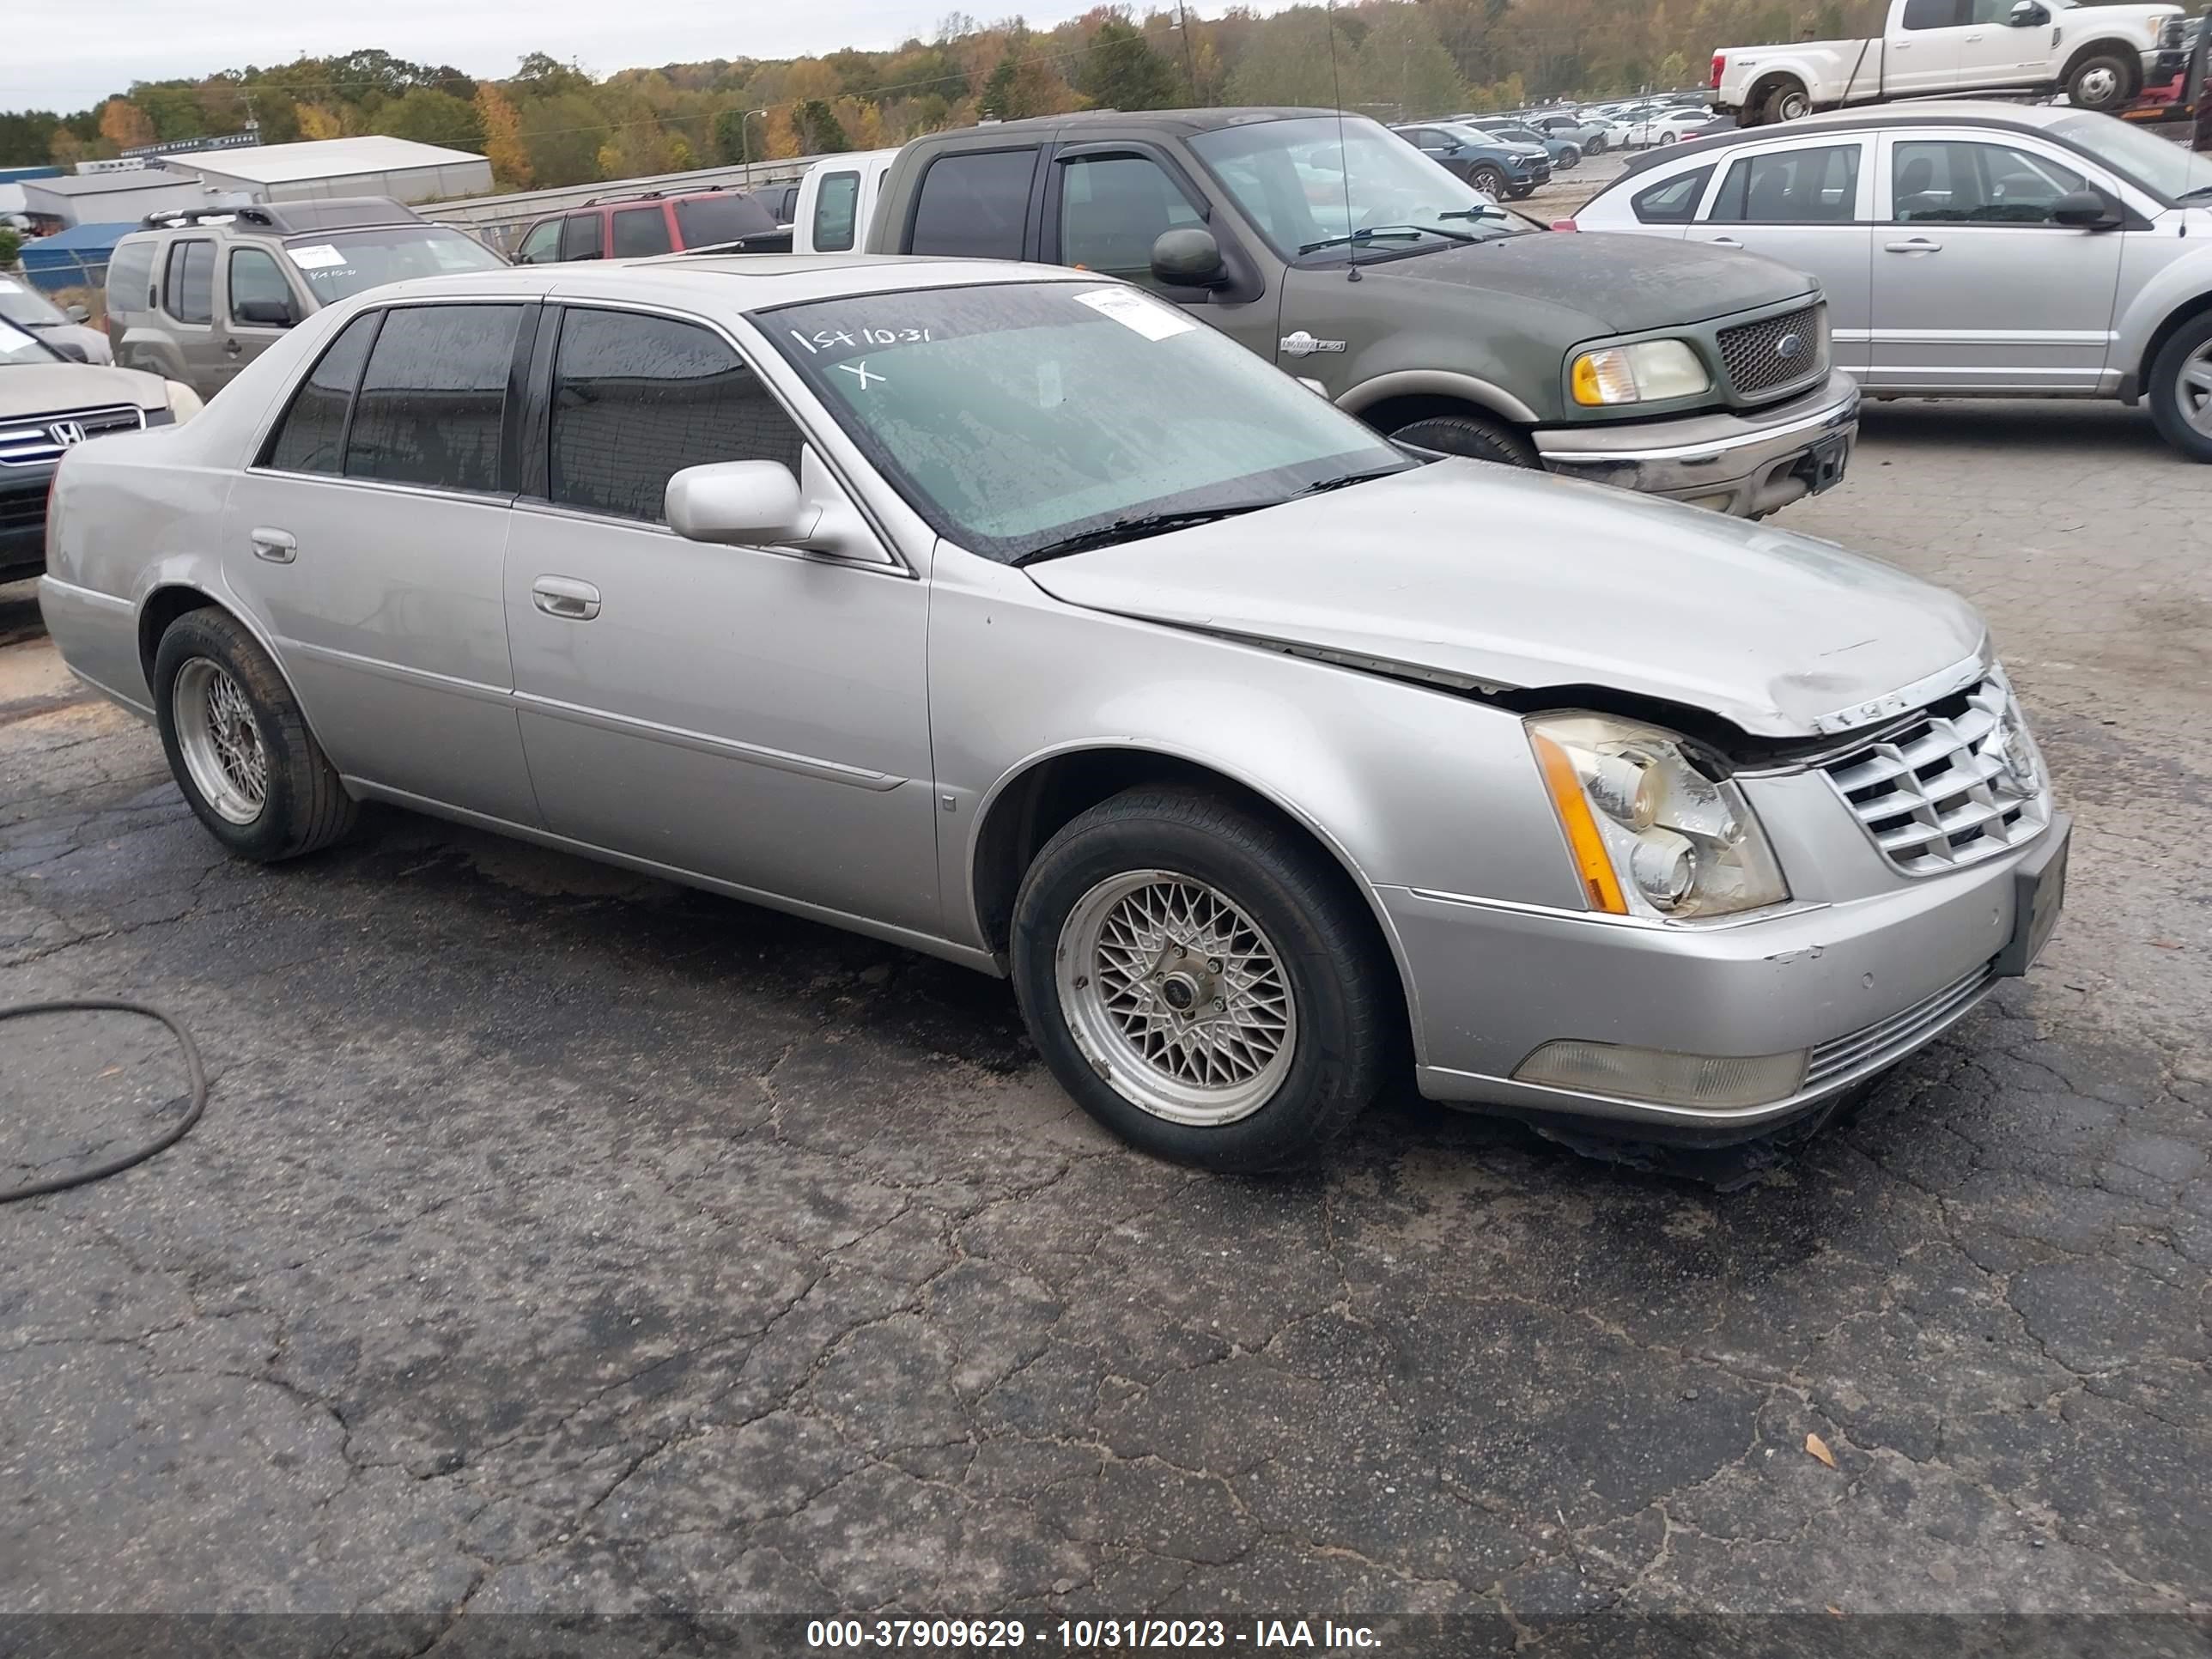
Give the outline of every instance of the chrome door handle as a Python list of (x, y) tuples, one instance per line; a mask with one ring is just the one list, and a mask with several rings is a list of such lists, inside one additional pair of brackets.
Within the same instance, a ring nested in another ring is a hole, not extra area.
[(298, 543), (290, 532), (276, 528), (258, 527), (250, 531), (250, 539), (255, 556), (264, 561), (278, 563), (292, 563), (296, 558)]
[(1744, 245), (1737, 239), (1727, 236), (1718, 236), (1710, 239), (1709, 246), (1741, 249)]
[(533, 605), (544, 614), (563, 620), (590, 621), (601, 612), (601, 597), (599, 590), (589, 583), (548, 574), (537, 579), (532, 588)]
[(1942, 252), (1943, 244), (1923, 238), (1916, 238), (1908, 240), (1885, 244), (1886, 251), (1899, 253), (1930, 253)]

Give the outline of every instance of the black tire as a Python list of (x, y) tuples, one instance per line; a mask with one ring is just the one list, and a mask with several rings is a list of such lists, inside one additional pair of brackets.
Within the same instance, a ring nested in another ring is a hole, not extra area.
[(1507, 182), (1503, 170), (1492, 164), (1482, 163), (1471, 167), (1466, 179), (1471, 186), (1497, 199), (1502, 199), (1508, 191)]
[[(2212, 312), (2206, 312), (2185, 323), (2161, 348), (2150, 369), (2146, 392), (2154, 422), (2161, 435), (2180, 453), (2201, 464), (2212, 462), (2212, 390), (2192, 386), (2185, 391), (2183, 374), (2192, 370), (2212, 370)], [(2190, 410), (2197, 407), (2203, 426), (2191, 422)], [(2185, 400), (2192, 393), (2203, 401), (2193, 406)]]
[[(1140, 786), (1079, 814), (1049, 841), (1026, 872), (1015, 903), (1012, 939), (1012, 978), (1030, 1036), (1057, 1080), (1083, 1109), (1109, 1130), (1151, 1155), (1217, 1171), (1260, 1173), (1305, 1164), (1343, 1133), (1377, 1093), (1395, 1054), (1404, 1015), (1394, 974), (1377, 931), (1341, 872), (1293, 830), (1200, 790)], [(1090, 893), (1119, 875), (1152, 870), (1171, 872), (1211, 887), (1249, 915), (1273, 945), (1297, 1012), (1291, 1062), (1263, 1103), (1235, 1121), (1204, 1127), (1159, 1116), (1121, 1092), (1085, 1054), (1062, 1002), (1059, 957), (1063, 927)]]
[[(2133, 101), (2140, 91), (2140, 64), (2116, 52), (2099, 51), (2072, 66), (2064, 87), (2070, 105), (2113, 114)], [(2110, 91), (2100, 100), (2084, 90), (2088, 82), (2100, 73), (2109, 76)]]
[(1755, 125), (1781, 124), (1802, 119), (1813, 112), (1808, 94), (1805, 87), (1794, 80), (1784, 80), (1771, 87), (1759, 104), (1760, 118)]
[(1533, 185), (1510, 187), (1508, 192), (1510, 198), (1516, 200), (1525, 199), (1533, 194), (1536, 186)]
[[(179, 787), (204, 826), (234, 854), (259, 862), (276, 862), (315, 851), (342, 838), (356, 822), (358, 808), (309, 730), (296, 700), (268, 655), (244, 627), (219, 608), (204, 607), (180, 617), (163, 635), (156, 651), (152, 690), (163, 746)], [(222, 670), (242, 694), (262, 748), (265, 782), (258, 814), (246, 823), (234, 822), (218, 810), (195, 782), (181, 747), (176, 694), (178, 678), (188, 665), (203, 659)]]
[(1473, 415), (1426, 417), (1387, 434), (1395, 441), (1443, 453), (1519, 467), (1534, 468), (1540, 465), (1534, 449), (1522, 435), (1493, 421)]

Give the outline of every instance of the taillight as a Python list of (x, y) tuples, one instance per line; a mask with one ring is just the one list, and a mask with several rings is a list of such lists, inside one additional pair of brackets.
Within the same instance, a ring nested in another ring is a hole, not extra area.
[(1716, 52), (1712, 58), (1710, 85), (1712, 89), (1717, 90), (1721, 86), (1726, 61), (1724, 53)]
[(1553, 222), (1551, 228), (1554, 232), (1578, 233), (1579, 227), (1576, 221), (1571, 217)]

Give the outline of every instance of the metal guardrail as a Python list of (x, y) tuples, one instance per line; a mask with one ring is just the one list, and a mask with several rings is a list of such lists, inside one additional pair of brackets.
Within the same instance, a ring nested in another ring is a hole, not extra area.
[(511, 253), (522, 229), (543, 217), (596, 200), (615, 200), (656, 191), (678, 193), (720, 186), (745, 190), (794, 180), (823, 156), (810, 155), (495, 196), (417, 204), (416, 210), (429, 220), (464, 229), (503, 253)]

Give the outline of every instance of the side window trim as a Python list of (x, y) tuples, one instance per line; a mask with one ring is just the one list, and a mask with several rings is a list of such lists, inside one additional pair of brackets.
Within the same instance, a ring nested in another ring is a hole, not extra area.
[[(1725, 154), (1717, 159), (1711, 179), (1694, 214), (1695, 223), (1767, 224), (1796, 228), (1863, 228), (1871, 222), (1876, 202), (1868, 175), (1876, 167), (1864, 136), (1839, 134), (1836, 138), (1814, 143), (1802, 141), (1782, 143)], [(1746, 169), (1747, 196), (1751, 184), (1747, 170), (1761, 161), (1778, 156), (1838, 150), (1856, 151), (1851, 198), (1851, 217), (1847, 221), (1809, 220), (1714, 220), (1711, 216), (1718, 207), (1731, 176), (1739, 168)]]
[(361, 389), (390, 311), (388, 307), (379, 307), (375, 311), (358, 367), (348, 390), (346, 412), (342, 426), (337, 453), (337, 469), (332, 477), (340, 480), (347, 477), (347, 464), (356, 412), (359, 409)]

